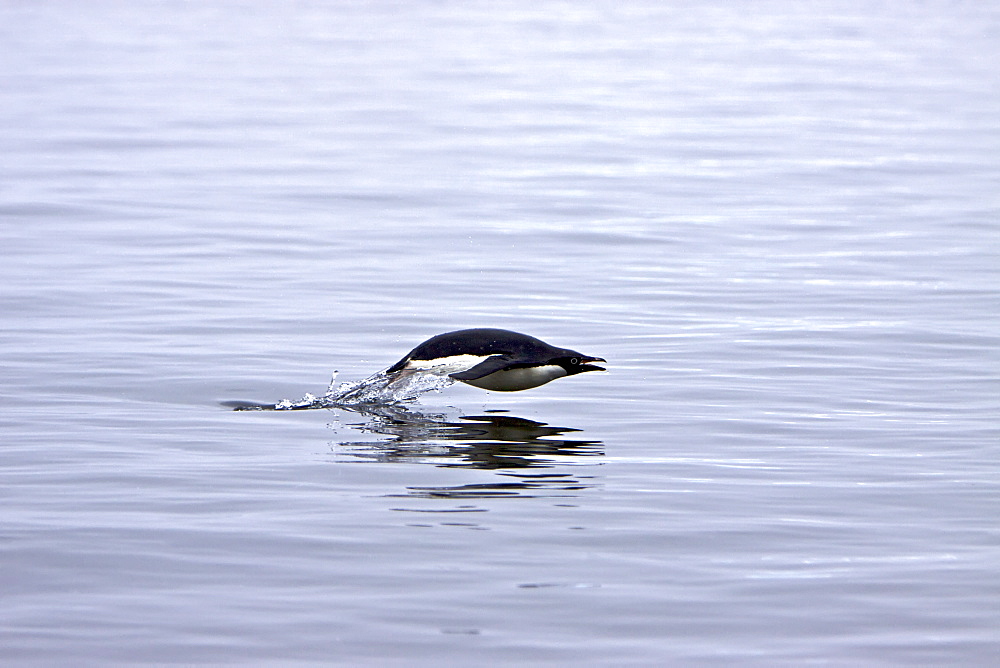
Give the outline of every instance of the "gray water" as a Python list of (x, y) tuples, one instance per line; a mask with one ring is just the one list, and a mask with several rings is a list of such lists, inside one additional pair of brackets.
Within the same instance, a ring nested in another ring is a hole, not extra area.
[[(994, 3), (913, 3), (302, 3), (261, 6), (225, 3), (0, 3), (0, 254), (0, 394), (0, 657), (5, 665), (188, 663), (391, 665), (996, 665), (1000, 650), (1000, 11)], [(367, 411), (232, 412), (221, 402), (293, 400), (382, 370), (428, 336), (469, 326), (507, 327), (608, 360), (608, 368), (507, 395), (456, 384), (406, 405)]]

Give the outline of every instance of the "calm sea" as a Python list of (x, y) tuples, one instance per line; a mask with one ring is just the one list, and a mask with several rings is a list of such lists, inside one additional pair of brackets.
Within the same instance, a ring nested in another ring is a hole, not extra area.
[[(215, 664), (300, 665), (996, 665), (1000, 656), (1000, 8), (989, 2), (513, 2), (501, 3), (0, 2), (0, 367), (0, 661), (6, 665)], [(513, 329), (608, 360), (608, 369), (508, 395), (455, 385), (400, 410), (233, 413), (221, 401), (296, 399), (383, 369), (430, 335), (476, 325)]]

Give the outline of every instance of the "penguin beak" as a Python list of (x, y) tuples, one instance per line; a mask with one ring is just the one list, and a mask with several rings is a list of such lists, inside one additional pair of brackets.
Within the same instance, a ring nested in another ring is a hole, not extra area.
[(588, 371), (594, 370), (594, 371), (598, 370), (602, 371), (607, 370), (602, 367), (590, 364), (593, 362), (599, 362), (606, 363), (605, 359), (597, 357), (582, 357), (581, 360), (582, 364), (580, 366)]

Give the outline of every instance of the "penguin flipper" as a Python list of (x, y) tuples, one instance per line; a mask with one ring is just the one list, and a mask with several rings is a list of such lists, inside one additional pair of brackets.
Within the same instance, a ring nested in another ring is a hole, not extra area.
[(461, 381), (467, 381), (479, 379), (495, 372), (511, 366), (512, 362), (511, 356), (505, 355), (495, 355), (486, 359), (465, 371), (449, 374), (451, 378)]

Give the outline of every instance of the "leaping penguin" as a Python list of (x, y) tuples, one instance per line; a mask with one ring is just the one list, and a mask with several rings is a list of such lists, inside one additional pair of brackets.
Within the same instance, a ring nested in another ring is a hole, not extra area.
[(435, 336), (420, 344), (390, 368), (387, 373), (432, 370), (473, 386), (488, 390), (509, 392), (536, 388), (557, 378), (593, 371), (605, 371), (591, 362), (607, 362), (603, 358), (587, 356), (573, 350), (555, 347), (528, 335), (502, 329), (478, 328), (454, 331)]

